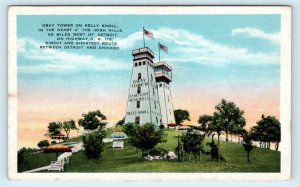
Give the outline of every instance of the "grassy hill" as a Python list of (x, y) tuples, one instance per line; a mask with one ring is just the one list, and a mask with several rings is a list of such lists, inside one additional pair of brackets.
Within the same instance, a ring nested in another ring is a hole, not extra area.
[[(106, 144), (102, 157), (98, 160), (88, 160), (83, 151), (73, 154), (69, 163), (65, 165), (65, 172), (280, 172), (280, 152), (266, 149), (256, 148), (251, 152), (250, 163), (247, 163), (246, 158), (246, 153), (242, 145), (234, 143), (220, 141), (220, 151), (225, 160), (224, 162), (217, 162), (211, 161), (209, 157), (202, 157), (201, 161), (190, 161), (178, 162), (175, 160), (168, 161), (164, 160), (144, 161), (139, 150), (129, 145), (126, 140), (124, 149), (112, 149), (112, 143)], [(178, 131), (166, 131), (168, 141), (159, 145), (159, 147), (173, 151), (174, 151), (177, 144), (177, 140), (176, 135), (182, 133)], [(32, 155), (32, 160), (40, 165), (44, 160), (48, 165), (50, 157), (52, 158), (51, 154), (37, 153), (39, 154)], [(31, 162), (30, 166), (36, 165)], [(80, 140), (80, 138), (76, 138), (76, 140)], [(74, 142), (74, 139), (69, 140)], [(38, 163), (37, 160), (41, 160)]]
[[(193, 161), (177, 162), (176, 160), (168, 161), (164, 160), (146, 161), (141, 157), (141, 151), (137, 152), (137, 150), (126, 142), (124, 149), (113, 150), (111, 143), (105, 145), (105, 149), (102, 156), (99, 160), (87, 160), (84, 152), (80, 152), (72, 156), (69, 163), (65, 166), (66, 172), (280, 172), (280, 152), (258, 148), (255, 148), (251, 153), (251, 162), (247, 164), (246, 157), (246, 153), (242, 145), (234, 143), (221, 141), (220, 148), (221, 153), (226, 161), (224, 162), (216, 162), (210, 161), (210, 158), (205, 157), (200, 161)], [(167, 131), (168, 137), (167, 136), (168, 141), (158, 146), (170, 150), (175, 150), (177, 143), (176, 135), (182, 133), (178, 131)]]

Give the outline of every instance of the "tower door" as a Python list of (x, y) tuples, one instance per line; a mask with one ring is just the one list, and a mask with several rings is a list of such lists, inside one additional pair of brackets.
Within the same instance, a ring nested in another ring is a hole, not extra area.
[(140, 124), (140, 118), (141, 117), (137, 116), (135, 118), (135, 124), (139, 124), (138, 125)]

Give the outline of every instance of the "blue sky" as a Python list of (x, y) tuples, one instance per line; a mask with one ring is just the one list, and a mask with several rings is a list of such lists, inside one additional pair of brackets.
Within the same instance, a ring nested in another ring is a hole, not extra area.
[[(146, 39), (146, 45), (155, 52), (157, 62), (158, 52), (157, 41), (169, 47), (169, 54), (161, 52), (161, 59), (173, 66), (173, 80), (171, 85), (173, 105), (175, 109), (181, 108), (189, 111), (193, 125), (198, 119), (199, 115), (210, 114), (214, 111), (214, 106), (223, 98), (233, 101), (244, 111), (247, 124), (251, 126), (260, 118), (261, 114), (272, 115), (279, 117), (280, 53), (280, 15), (274, 15), (155, 15), (93, 16), (88, 15), (84, 16), (17, 16), (17, 27), (18, 49), (17, 57), (18, 73), (18, 135), (22, 144), (30, 144), (34, 139), (41, 140), (50, 121), (78, 120), (83, 112), (99, 109), (107, 116), (109, 123), (114, 123), (118, 120), (122, 119), (125, 113), (132, 65), (131, 50), (143, 47), (142, 34), (142, 26), (154, 33), (154, 40)], [(38, 32), (38, 28), (45, 23), (50, 24), (62, 23), (85, 24), (115, 24), (124, 31), (117, 38), (120, 50), (116, 51), (100, 50), (40, 50), (39, 46), (47, 39), (46, 33)]]
[[(190, 84), (225, 84), (256, 83), (279, 84), (279, 51), (280, 15), (197, 15), (155, 16), (149, 15), (137, 16), (127, 15), (124, 16), (18, 16), (18, 30), (17, 34), (19, 41), (26, 43), (25, 52), (18, 51), (19, 82), (21, 87), (38, 86), (44, 85), (45, 81), (50, 84), (46, 86), (63, 86), (74, 83), (74, 87), (78, 87), (80, 80), (68, 82), (68, 77), (72, 74), (72, 80), (84, 78), (88, 82), (105, 79), (114, 80), (121, 76), (124, 84), (128, 84), (131, 65), (131, 50), (142, 46), (142, 36), (141, 31), (143, 26), (154, 33), (155, 40), (146, 40), (146, 44), (157, 54), (157, 40), (169, 47), (169, 54), (162, 54), (162, 58), (172, 65), (174, 69), (173, 75), (177, 83), (184, 83), (192, 77), (195, 81)], [(67, 59), (49, 59), (53, 54), (43, 54), (44, 58), (36, 57), (28, 52), (32, 47), (34, 50), (36, 44), (46, 40), (45, 33), (40, 33), (36, 30), (44, 23), (112, 23), (118, 25), (123, 31), (118, 37), (123, 41), (119, 51), (108, 51), (78, 50), (74, 51), (66, 50), (64, 56), (75, 54), (75, 59), (88, 60), (97, 62), (106, 59), (104, 63), (96, 63), (94, 67), (90, 64), (76, 66), (76, 62), (68, 63), (68, 67), (64, 67)], [(106, 84), (100, 81), (102, 86), (112, 87), (112, 83)], [(35, 79), (34, 84), (30, 83)]]

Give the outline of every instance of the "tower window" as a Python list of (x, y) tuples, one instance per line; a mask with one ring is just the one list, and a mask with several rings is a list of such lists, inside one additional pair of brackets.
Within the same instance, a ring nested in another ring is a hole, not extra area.
[(140, 108), (140, 101), (137, 101), (137, 108)]
[(156, 122), (158, 125), (158, 119), (156, 115)]
[(140, 124), (140, 117), (138, 116), (135, 117), (135, 122), (136, 124)]
[(143, 65), (145, 65), (145, 63), (147, 62), (143, 61)]
[(159, 84), (159, 87), (162, 87), (162, 84)]
[(152, 87), (153, 91), (153, 95), (155, 95), (155, 89), (153, 88)]
[(153, 81), (153, 75), (151, 73), (151, 81)]
[(137, 88), (137, 93), (140, 94), (141, 92), (141, 87), (139, 85)]
[(154, 102), (154, 106), (156, 110), (156, 102)]
[(139, 66), (141, 66), (141, 62), (139, 62)]
[(138, 79), (141, 79), (141, 73), (138, 73)]
[(135, 66), (139, 65), (137, 64), (139, 63), (135, 63)]

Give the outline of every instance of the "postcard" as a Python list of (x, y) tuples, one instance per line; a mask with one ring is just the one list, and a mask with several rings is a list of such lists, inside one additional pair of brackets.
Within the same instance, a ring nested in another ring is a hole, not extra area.
[(200, 180), (223, 181), (268, 181), (289, 180), (291, 176), (291, 8), (287, 6), (11, 6), (9, 10), (8, 95), (9, 106), (8, 111), (8, 159), (8, 177), (12, 180), (93, 180), (116, 181)]

